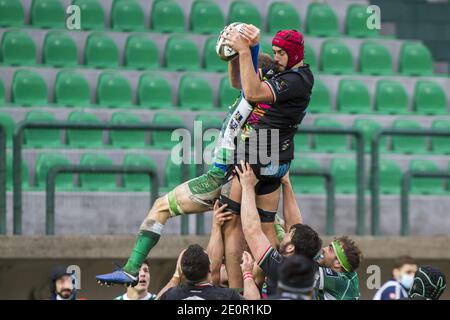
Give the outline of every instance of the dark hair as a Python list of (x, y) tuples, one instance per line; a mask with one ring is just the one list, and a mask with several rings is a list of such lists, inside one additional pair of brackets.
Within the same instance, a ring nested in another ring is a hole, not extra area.
[(186, 279), (191, 282), (197, 282), (205, 279), (209, 273), (210, 267), (210, 261), (208, 255), (205, 251), (199, 244), (190, 245), (184, 253), (181, 259), (181, 269)]
[(409, 292), (409, 297), (413, 299), (417, 299), (419, 298), (431, 300), (438, 300), (441, 295), (444, 291), (446, 287), (446, 278), (444, 273), (438, 269), (431, 266), (419, 267), (415, 274), (413, 284)]
[(290, 292), (295, 292), (291, 289), (311, 289), (314, 285), (315, 279), (315, 275), (317, 271), (317, 264), (311, 259), (303, 255), (296, 254), (289, 257), (284, 260), (278, 270), (279, 274), (279, 290)]
[(291, 242), (294, 246), (294, 250), (295, 254), (301, 254), (311, 259), (315, 259), (314, 258), (322, 247), (322, 241), (317, 232), (309, 226), (305, 224), (295, 224), (291, 226), (290, 231), (294, 230), (292, 237)]
[(362, 253), (361, 251), (354, 241), (347, 236), (343, 236), (336, 239), (340, 242), (346, 257), (352, 269), (352, 271), (356, 270), (358, 268), (362, 258)]
[(402, 256), (401, 256), (394, 260), (394, 268), (392, 269), (399, 269), (403, 266), (407, 264), (411, 265), (415, 265), (417, 264), (415, 260), (411, 257), (406, 255)]
[(273, 61), (272, 57), (268, 54), (263, 52), (259, 52), (258, 57), (258, 67), (262, 69), (267, 69), (271, 67), (273, 62)]

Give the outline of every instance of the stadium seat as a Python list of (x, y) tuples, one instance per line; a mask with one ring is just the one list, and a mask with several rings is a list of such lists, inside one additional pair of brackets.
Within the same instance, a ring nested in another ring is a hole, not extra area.
[[(218, 56), (215, 49), (216, 45), (217, 38), (215, 37), (211, 37), (206, 40), (204, 48), (204, 67), (207, 71), (220, 72), (225, 72), (228, 70), (228, 66), (226, 62), (221, 60)], [(208, 1), (210, 0), (206, 0), (204, 1)]]
[(100, 75), (98, 79), (97, 90), (97, 104), (100, 106), (113, 108), (132, 107), (132, 92), (131, 87), (127, 79), (118, 73), (110, 72), (105, 72)]
[[(411, 183), (411, 194), (421, 194), (425, 195), (440, 194), (444, 193), (443, 184), (443, 180), (434, 178), (412, 178)], [(415, 159), (410, 161), (409, 168), (411, 170), (422, 172), (425, 171), (437, 171), (440, 169), (435, 162), (430, 160)]]
[(136, 69), (155, 69), (159, 67), (159, 51), (155, 43), (148, 36), (144, 35), (132, 35), (128, 37), (125, 48), (125, 52), (124, 56), (125, 66)]
[[(425, 137), (417, 136), (412, 137), (410, 136), (392, 136), (392, 146), (393, 152), (410, 154), (413, 153), (423, 153), (427, 152), (426, 140)], [(422, 129), (421, 125), (417, 122), (410, 120), (396, 119), (393, 124), (393, 128), (400, 129)]]
[[(13, 154), (11, 153), (7, 153), (6, 156), (6, 172), (7, 176), (6, 187), (7, 191), (12, 191), (13, 189)], [(26, 162), (22, 158), (21, 167), (21, 180), (22, 188), (26, 190), (27, 189), (29, 189), (29, 172), (28, 167)]]
[(145, 28), (144, 19), (144, 14), (143, 10), (137, 0), (114, 0), (111, 13), (111, 26), (114, 30), (127, 31), (125, 32), (142, 30)]
[(178, 92), (179, 97), (178, 98), (179, 106), (184, 109), (198, 110), (211, 109), (213, 106), (213, 92), (211, 87), (208, 81), (204, 78), (200, 76), (194, 75), (184, 75), (180, 80)]
[(0, 0), (0, 27), (21, 27), (24, 23), (24, 10), (20, 0)]
[(4, 85), (2, 79), (0, 79), (0, 106), (3, 106), (5, 102), (5, 90)]
[(408, 97), (406, 92), (403, 86), (400, 82), (393, 80), (378, 80), (376, 88), (375, 107), (376, 111), (380, 113), (393, 114), (401, 114), (408, 113)]
[[(148, 192), (150, 187), (150, 180), (148, 176), (144, 174), (123, 174), (123, 187), (130, 191), (139, 191)], [(127, 166), (136, 167), (153, 168), (151, 169), (157, 170), (157, 166), (155, 161), (151, 158), (145, 155), (141, 154), (126, 154), (123, 160), (123, 165)]]
[(302, 176), (292, 174), (296, 170), (317, 170), (321, 169), (321, 165), (317, 160), (310, 158), (301, 157), (301, 159), (297, 158), (294, 159), (290, 167), (290, 179), (295, 193), (315, 194), (320, 193), (320, 194), (325, 193), (325, 182), (323, 178), (318, 176)]
[[(361, 131), (363, 135), (365, 152), (369, 152), (371, 149), (371, 140), (376, 131), (382, 128), (380, 124), (374, 120), (365, 118), (359, 118), (354, 120), (352, 127)], [(386, 148), (386, 139), (382, 137), (380, 144), (380, 149), (385, 150)], [(352, 144), (352, 149), (356, 149), (356, 143), (354, 139), (352, 139), (353, 143)]]
[[(94, 174), (90, 173), (88, 174), (80, 174), (79, 178), (80, 182), (80, 189), (83, 191), (116, 191), (116, 176), (113, 174), (108, 174), (96, 173)], [(86, 166), (108, 166), (113, 164), (112, 160), (108, 156), (101, 154), (87, 153), (89, 154), (83, 154), (80, 159), (80, 164)]]
[(196, 0), (192, 5), (191, 9), (190, 22), (190, 30), (195, 33), (208, 34), (218, 34), (225, 25), (225, 20), (224, 15), (218, 4), (213, 1), (207, 0)]
[(55, 84), (55, 103), (60, 106), (71, 107), (86, 107), (90, 106), (91, 95), (89, 85), (87, 81), (82, 74), (74, 71), (64, 70), (58, 73), (56, 77)]
[[(217, 116), (213, 115), (201, 114), (203, 115), (197, 115), (195, 119), (195, 121), (197, 121), (201, 122), (202, 128), (202, 129), (209, 128), (216, 128), (220, 129), (222, 127), (223, 119)], [(213, 140), (213, 138), (207, 139), (206, 134), (203, 141), (203, 150), (206, 151), (205, 147), (206, 149), (208, 146), (209, 155), (213, 156), (212, 155), (213, 150), (215, 145), (217, 135)]]
[(138, 90), (138, 103), (140, 107), (147, 108), (161, 109), (162, 108), (170, 108), (172, 105), (172, 90), (170, 85), (166, 79), (163, 76), (153, 73), (148, 73), (142, 74), (139, 81)]
[(250, 2), (239, 0), (232, 2), (229, 8), (228, 17), (228, 23), (231, 23), (239, 21), (248, 24), (252, 24), (261, 29), (261, 17), (258, 9), (255, 5)]
[(19, 105), (26, 106), (35, 106), (39, 105), (44, 106), (48, 104), (47, 86), (46, 83), (39, 73), (29, 70), (19, 70), (15, 72), (12, 82), (12, 102)]
[(44, 42), (43, 53), (43, 63), (49, 66), (54, 67), (63, 67), (76, 66), (78, 63), (78, 58), (77, 47), (74, 41), (67, 33), (59, 31), (47, 32)]
[(105, 34), (99, 33), (92, 33), (87, 37), (84, 55), (85, 61), (85, 65), (92, 67), (99, 68), (113, 68), (119, 66), (119, 52), (114, 40)]
[(232, 87), (229, 80), (228, 76), (226, 76), (221, 79), (219, 87), (219, 106), (222, 108), (227, 108), (233, 104), (240, 95), (240, 91)]
[[(63, 166), (70, 165), (70, 161), (61, 153), (50, 153), (48, 154), (40, 154), (36, 161), (35, 168), (35, 187), (40, 190), (46, 189), (48, 172), (53, 168), (57, 166)], [(56, 190), (73, 190), (73, 178), (72, 174), (58, 174), (56, 178)]]
[[(347, 143), (347, 137), (344, 135), (318, 134), (314, 136), (315, 145), (314, 149), (320, 152), (348, 152)], [(343, 128), (342, 124), (331, 118), (317, 118), (314, 122), (314, 127), (333, 128)]]
[(448, 113), (446, 95), (442, 87), (438, 84), (431, 81), (421, 80), (416, 83), (414, 95), (414, 108), (417, 113), (425, 114), (429, 115), (444, 114)]
[[(25, 146), (31, 148), (53, 148), (61, 146), (60, 139), (60, 134), (59, 130), (53, 129), (27, 129), (24, 135), (25, 141)], [(25, 119), (26, 121), (41, 122), (54, 122), (55, 118), (53, 114), (49, 112), (40, 110), (34, 110), (27, 113)]]
[(352, 54), (350, 50), (345, 44), (338, 40), (327, 40), (322, 43), (320, 58), (320, 66), (321, 70), (325, 73), (338, 74), (348, 74), (353, 72), (353, 61)]
[(433, 58), (431, 53), (428, 48), (419, 42), (405, 42), (402, 46), (400, 53), (400, 63), (399, 61), (400, 68), (400, 72), (404, 75), (416, 76), (420, 76), (431, 75), (433, 72)]
[(335, 13), (329, 5), (324, 3), (311, 3), (308, 7), (306, 18), (306, 33), (312, 36), (326, 37), (338, 35), (339, 32), (338, 27), (338, 19)]
[(311, 150), (310, 143), (310, 136), (309, 134), (301, 133), (297, 133), (294, 138), (294, 151), (297, 153), (303, 151), (309, 151)]
[(151, 13), (151, 23), (153, 31), (166, 33), (179, 32), (181, 33), (184, 32), (184, 19), (185, 19), (183, 11), (176, 1), (170, 0), (164, 1), (154, 1)]
[(34, 27), (43, 28), (57, 28), (61, 29), (65, 27), (65, 10), (61, 1), (59, 0), (33, 0), (31, 8), (31, 23)]
[[(151, 133), (152, 141), (152, 145), (157, 149), (171, 149), (175, 145), (179, 143), (179, 141), (171, 141), (172, 130), (165, 131), (155, 131)], [(163, 112), (159, 112), (154, 115), (152, 122), (153, 124), (166, 125), (172, 125), (181, 127), (185, 127), (182, 118), (176, 114)]]
[(1, 47), (1, 55), (3, 64), (11, 65), (15, 66), (26, 65), (34, 65), (36, 62), (36, 48), (35, 44), (33, 40), (26, 32), (18, 30), (9, 30), (11, 31), (6, 31), (3, 35)]
[(402, 172), (400, 167), (394, 160), (390, 159), (380, 159), (379, 166), (379, 179), (380, 177), (379, 184), (381, 194), (399, 194), (400, 191)]
[(99, 30), (104, 29), (105, 25), (104, 18), (104, 11), (102, 6), (98, 0), (73, 0), (73, 5), (77, 5), (80, 7), (81, 23), (81, 29), (86, 30)]
[(262, 52), (268, 54), (273, 58), (273, 53), (271, 41), (270, 41), (266, 39), (262, 38), (260, 41), (260, 52)]
[(371, 104), (370, 97), (368, 89), (363, 81), (351, 79), (344, 79), (339, 82), (338, 94), (337, 99), (337, 107), (338, 111), (348, 113), (358, 114), (367, 113), (371, 113)]
[[(103, 130), (79, 130), (73, 129), (71, 130), (67, 130), (67, 142), (70, 147), (77, 148), (103, 148)], [(85, 112), (77, 111), (72, 111), (68, 117), (68, 121), (74, 123), (91, 123), (95, 124), (101, 122), (95, 114)]]
[(313, 49), (310, 45), (306, 44), (304, 46), (304, 62), (309, 65), (312, 70), (316, 70), (317, 68), (317, 60), (316, 55)]
[(331, 107), (331, 102), (330, 93), (328, 89), (325, 85), (320, 79), (316, 78), (314, 84), (312, 91), (311, 99), (307, 111), (313, 113), (328, 113), (332, 112)]
[(393, 73), (392, 64), (392, 59), (391, 55), (389, 51), (385, 46), (381, 44), (376, 42), (369, 41), (364, 43), (360, 47), (360, 73), (367, 74), (376, 76), (383, 75), (389, 75)]
[(356, 164), (355, 159), (351, 158), (343, 158), (339, 159), (332, 159), (330, 166), (330, 169), (335, 181), (335, 189), (336, 193), (345, 193), (343, 194), (355, 193), (356, 189)]
[[(118, 148), (145, 148), (145, 131), (120, 131), (110, 130), (110, 142), (113, 147)], [(126, 124), (124, 125), (140, 124), (141, 122), (140, 118), (136, 115), (131, 113), (123, 112), (116, 112), (112, 114), (111, 121), (114, 124)]]
[(367, 13), (367, 5), (363, 4), (352, 4), (347, 7), (347, 11), (345, 23), (346, 27), (346, 32), (349, 36), (354, 37), (370, 37), (378, 35), (378, 30), (374, 28), (375, 29), (368, 29), (367, 24), (368, 20), (372, 13)]
[(0, 125), (3, 126), (6, 132), (6, 144), (8, 148), (12, 146), (12, 139), (15, 127), (15, 122), (11, 115), (9, 113), (5, 112), (0, 112)]
[[(196, 166), (192, 163), (187, 165), (187, 172), (183, 172), (182, 164), (177, 164), (172, 161), (172, 157), (170, 156), (166, 159), (165, 171), (164, 169), (165, 175), (165, 180), (166, 190), (170, 190), (188, 179), (194, 178), (196, 175)], [(187, 174), (187, 177), (183, 175)]]
[[(431, 137), (432, 150), (436, 153), (439, 154), (450, 154), (450, 137)], [(445, 130), (450, 131), (450, 120), (443, 120), (437, 119), (432, 122), (432, 128), (438, 130)]]
[(175, 71), (195, 71), (199, 70), (200, 66), (200, 58), (199, 51), (196, 44), (185, 36), (172, 36), (167, 40), (165, 50), (165, 64), (167, 69)]
[(273, 34), (280, 30), (290, 29), (301, 30), (300, 17), (297, 10), (290, 3), (284, 2), (272, 2), (269, 8), (267, 17), (268, 33)]

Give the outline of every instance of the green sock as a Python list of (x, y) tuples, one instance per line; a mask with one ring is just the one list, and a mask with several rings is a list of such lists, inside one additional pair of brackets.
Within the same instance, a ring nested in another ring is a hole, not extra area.
[(133, 249), (131, 255), (128, 260), (126, 264), (123, 268), (125, 272), (134, 275), (138, 275), (141, 266), (144, 261), (147, 257), (150, 251), (157, 243), (161, 235), (151, 231), (141, 230), (138, 235)]

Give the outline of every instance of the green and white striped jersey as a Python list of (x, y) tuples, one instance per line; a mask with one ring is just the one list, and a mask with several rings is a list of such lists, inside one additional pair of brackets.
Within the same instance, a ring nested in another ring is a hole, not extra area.
[(317, 281), (318, 295), (318, 300), (359, 300), (360, 296), (359, 285), (358, 277), (356, 272), (337, 272), (329, 268), (319, 267), (318, 277)]

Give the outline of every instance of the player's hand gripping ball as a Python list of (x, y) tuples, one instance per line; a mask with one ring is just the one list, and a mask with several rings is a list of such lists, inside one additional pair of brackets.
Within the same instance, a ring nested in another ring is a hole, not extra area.
[(230, 61), (236, 57), (238, 56), (238, 52), (237, 52), (233, 49), (227, 45), (224, 44), (225, 39), (223, 38), (223, 34), (228, 32), (227, 31), (231, 27), (235, 28), (239, 33), (241, 29), (245, 24), (244, 24), (240, 22), (234, 22), (223, 29), (218, 38), (216, 44), (216, 52), (220, 58), (221, 59), (225, 61)]

